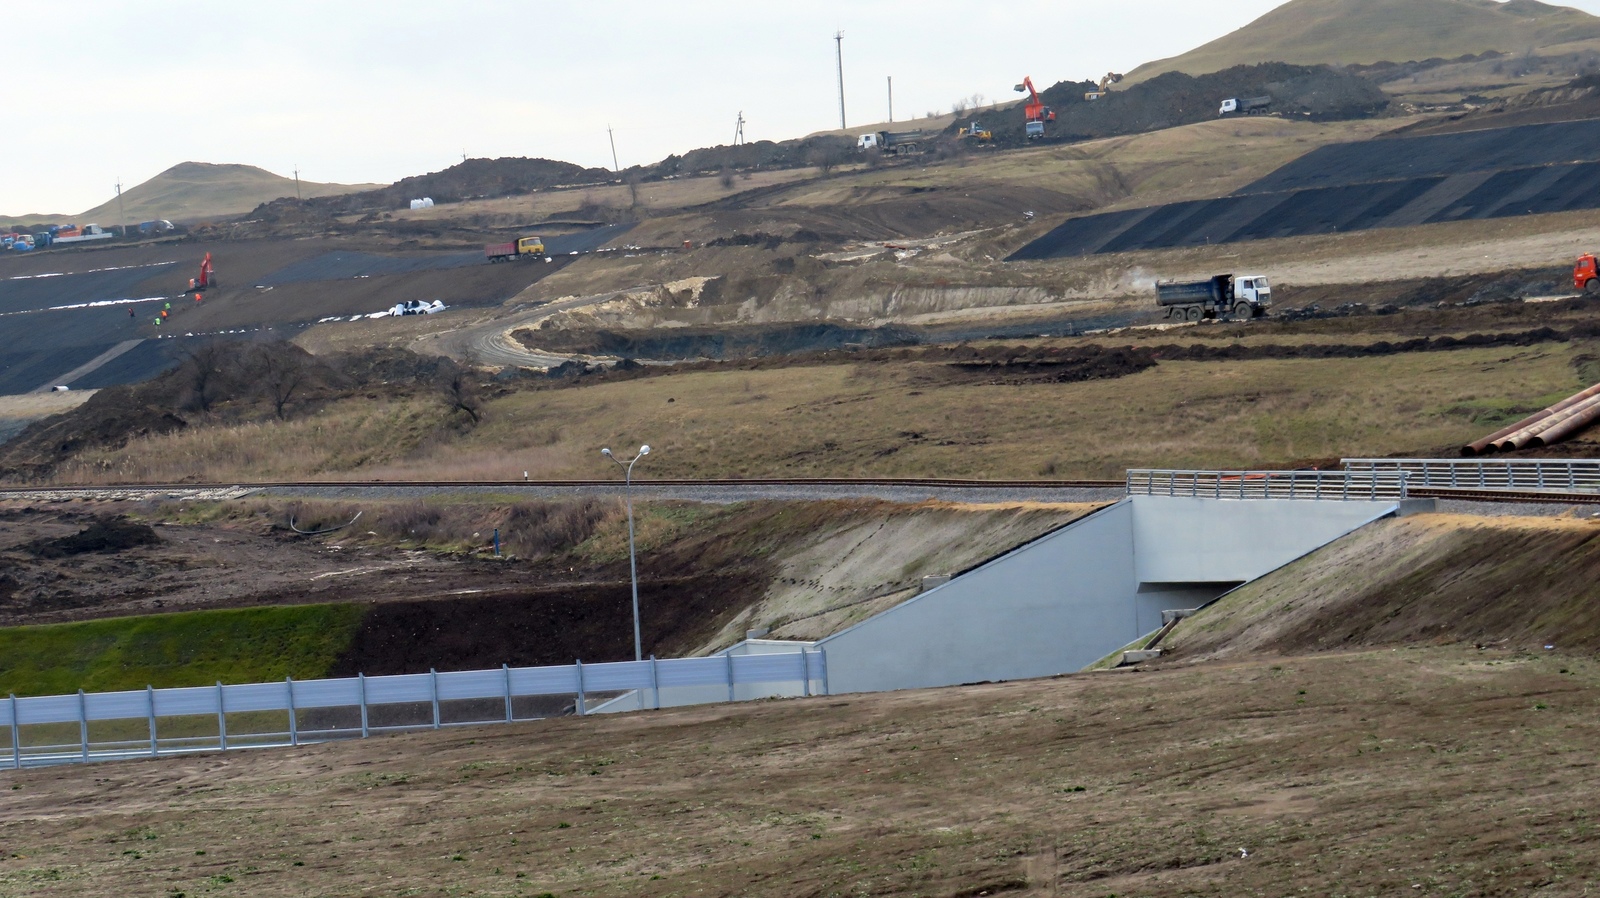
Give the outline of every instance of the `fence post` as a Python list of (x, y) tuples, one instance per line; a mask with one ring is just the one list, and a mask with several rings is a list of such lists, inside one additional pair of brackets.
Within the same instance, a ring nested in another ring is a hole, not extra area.
[(586, 716), (583, 668), (581, 659), (577, 659), (575, 663), (577, 678), (577, 690), (576, 711), (579, 716)]
[(11, 709), (12, 751), (13, 768), (21, 770), (20, 733), (20, 724), (18, 714), (18, 700), (13, 692), (9, 697)]
[(86, 701), (85, 691), (81, 687), (78, 692), (79, 701), (78, 706), (80, 730), (81, 759), (86, 762), (89, 760), (89, 748)]
[(359, 691), (359, 703), (362, 738), (368, 738), (370, 734), (367, 695), (364, 673), (358, 672), (357, 676)]
[(148, 725), (149, 729), (151, 757), (159, 757), (157, 731), (157, 723), (154, 690), (152, 685), (147, 684)]
[(513, 723), (512, 692), (511, 677), (508, 664), (503, 662), (505, 705), (505, 723)]
[(431, 685), (432, 695), (432, 714), (433, 716), (432, 727), (436, 730), (441, 728), (441, 720), (438, 687), (438, 675), (436, 669), (430, 668)]
[(649, 659), (652, 692), (654, 709), (661, 710), (659, 682), (656, 657), (652, 654)]
[(727, 662), (726, 667), (728, 682), (728, 701), (731, 703), (736, 701), (733, 655), (729, 652), (725, 657)]
[(221, 750), (227, 750), (227, 737), (225, 713), (225, 694), (222, 682), (218, 679), (216, 686), (218, 705), (219, 737), (219, 746)]
[(289, 733), (292, 746), (298, 746), (297, 714), (294, 697), (294, 684), (291, 676), (285, 676), (288, 697), (287, 701), (288, 711)]
[(802, 673), (803, 697), (811, 697), (810, 680), (810, 674), (809, 657), (807, 647), (802, 644), (800, 651), (802, 662)]

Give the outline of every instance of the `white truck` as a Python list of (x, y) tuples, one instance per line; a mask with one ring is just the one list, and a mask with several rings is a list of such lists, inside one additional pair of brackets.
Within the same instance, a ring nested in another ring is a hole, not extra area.
[(1266, 114), (1271, 106), (1272, 98), (1268, 96), (1249, 98), (1231, 98), (1223, 101), (1219, 109), (1219, 117), (1235, 114), (1257, 115)]
[(112, 239), (117, 235), (102, 228), (96, 224), (87, 224), (76, 233), (68, 232), (69, 236), (56, 236), (52, 239), (51, 244), (70, 244)]
[(1166, 318), (1193, 321), (1229, 316), (1237, 321), (1264, 316), (1271, 306), (1271, 289), (1267, 277), (1259, 275), (1237, 276), (1230, 274), (1222, 274), (1200, 282), (1156, 282), (1158, 304), (1167, 309)]
[(858, 151), (877, 149), (886, 154), (903, 155), (912, 154), (921, 152), (921, 145), (926, 138), (922, 130), (901, 132), (872, 132), (860, 136), (857, 146)]

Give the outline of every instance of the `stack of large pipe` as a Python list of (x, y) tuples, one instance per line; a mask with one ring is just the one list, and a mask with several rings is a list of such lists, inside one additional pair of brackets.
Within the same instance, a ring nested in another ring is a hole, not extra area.
[(1600, 383), (1462, 448), (1461, 455), (1469, 457), (1496, 452), (1507, 452), (1527, 448), (1538, 448), (1568, 439), (1600, 420)]

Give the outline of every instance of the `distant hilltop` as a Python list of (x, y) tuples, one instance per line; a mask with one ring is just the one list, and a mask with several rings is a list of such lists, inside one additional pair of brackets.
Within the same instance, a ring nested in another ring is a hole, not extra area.
[[(282, 197), (296, 195), (296, 181), (251, 165), (183, 162), (124, 192), (121, 198), (121, 212), (116, 198), (70, 218), (77, 223), (92, 222), (108, 225), (154, 219), (194, 222), (243, 214), (266, 202)], [(351, 185), (300, 181), (297, 189), (302, 197), (324, 196), (368, 190), (380, 185), (366, 184)]]
[(1141, 65), (1128, 74), (1129, 81), (1141, 81), (1172, 70), (1198, 76), (1236, 66), (1273, 61), (1304, 65), (1355, 65), (1455, 57), (1492, 51), (1520, 53), (1562, 45), (1600, 40), (1600, 18), (1577, 10), (1529, 0), (1310, 0), (1292, 0), (1234, 32), (1181, 55)]

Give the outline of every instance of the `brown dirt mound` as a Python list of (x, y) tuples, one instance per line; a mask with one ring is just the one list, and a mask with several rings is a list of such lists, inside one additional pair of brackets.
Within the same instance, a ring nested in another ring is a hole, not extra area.
[(23, 548), (37, 558), (59, 558), (88, 553), (114, 553), (137, 547), (160, 544), (162, 540), (149, 525), (132, 521), (122, 517), (103, 516), (93, 519), (87, 527), (75, 534), (58, 538), (36, 540)]
[[(1041, 92), (1041, 99), (1057, 113), (1057, 122), (1048, 126), (1046, 141), (1076, 141), (1152, 131), (1216, 119), (1221, 101), (1231, 97), (1273, 96), (1272, 112), (1317, 120), (1333, 120), (1370, 117), (1382, 111), (1390, 102), (1375, 82), (1356, 74), (1338, 71), (1326, 66), (1298, 66), (1279, 63), (1237, 67), (1197, 77), (1174, 71), (1122, 90), (1117, 88), (1097, 101), (1086, 101), (1083, 94), (1097, 85), (1089, 82), (1061, 82)], [(1019, 146), (1027, 143), (1023, 109), (1020, 104), (1002, 113), (976, 117), (992, 127), (996, 146)], [(960, 120), (949, 129), (951, 134), (969, 122)]]

